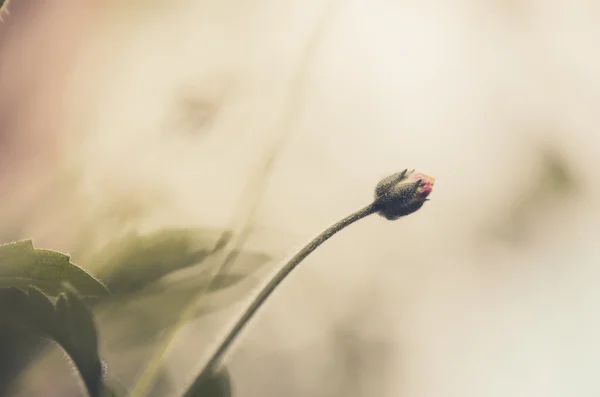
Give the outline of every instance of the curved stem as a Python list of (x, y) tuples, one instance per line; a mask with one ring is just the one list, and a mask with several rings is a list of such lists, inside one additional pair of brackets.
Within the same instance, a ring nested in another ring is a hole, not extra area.
[(301, 262), (312, 252), (336, 233), (355, 222), (378, 211), (378, 204), (374, 202), (339, 221), (328, 228), (311, 241), (292, 257), (288, 262), (284, 264), (268, 283), (263, 287), (248, 307), (233, 326), (229, 332), (221, 342), (202, 371), (200, 377), (206, 376), (217, 368), (222, 358), (232, 344), (247, 324), (272, 293), (280, 284), (297, 266)]

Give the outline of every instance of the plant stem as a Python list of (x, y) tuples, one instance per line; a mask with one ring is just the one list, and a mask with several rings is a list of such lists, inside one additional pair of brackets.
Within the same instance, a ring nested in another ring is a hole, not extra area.
[(328, 228), (311, 241), (292, 257), (288, 262), (284, 264), (268, 283), (264, 286), (218, 346), (208, 362), (205, 365), (201, 373), (200, 377), (208, 376), (217, 369), (221, 359), (244, 328), (259, 309), (273, 292), (280, 284), (297, 266), (301, 262), (312, 252), (336, 233), (355, 222), (372, 214), (379, 210), (378, 203), (374, 202), (339, 221)]

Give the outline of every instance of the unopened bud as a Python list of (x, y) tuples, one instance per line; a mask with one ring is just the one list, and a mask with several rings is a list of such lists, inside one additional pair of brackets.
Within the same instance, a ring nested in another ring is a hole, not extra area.
[(394, 220), (412, 213), (421, 208), (427, 199), (432, 190), (435, 179), (426, 175), (412, 171), (405, 170), (391, 175), (385, 178), (378, 183), (375, 190), (375, 201), (379, 208), (379, 214), (389, 220)]

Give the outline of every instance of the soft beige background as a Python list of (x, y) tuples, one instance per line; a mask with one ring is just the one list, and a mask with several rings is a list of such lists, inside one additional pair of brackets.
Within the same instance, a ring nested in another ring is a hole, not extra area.
[[(315, 254), (279, 290), (239, 343), (230, 363), (237, 396), (355, 396), (458, 397), (599, 395), (597, 373), (600, 362), (599, 236), (600, 2), (587, 0), (405, 0), (259, 0), (47, 1), (13, 0), (13, 8), (0, 27), (1, 218), (5, 234), (20, 227), (41, 246), (70, 252), (83, 224), (96, 221), (100, 241), (115, 230), (105, 211), (127, 202), (143, 205), (144, 211), (127, 226), (145, 231), (173, 225), (232, 225), (259, 194), (247, 186), (260, 174), (269, 183), (256, 213), (252, 243), (283, 258), (324, 227), (369, 201), (376, 181), (407, 166), (437, 177), (432, 201), (411, 217), (392, 223), (374, 217), (343, 232)], [(171, 374), (176, 383), (187, 379), (189, 366), (203, 347), (195, 342), (198, 331), (188, 330), (171, 353)], [(567, 174), (566, 190), (549, 177), (552, 166)], [(277, 155), (269, 173), (261, 171), (275, 146)]]

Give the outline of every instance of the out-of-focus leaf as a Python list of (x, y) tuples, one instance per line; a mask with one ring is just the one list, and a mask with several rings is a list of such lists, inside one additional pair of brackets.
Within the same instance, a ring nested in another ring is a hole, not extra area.
[(122, 395), (117, 393), (115, 390), (109, 387), (105, 387), (103, 391), (102, 397), (123, 397), (126, 395), (124, 394)]
[(31, 239), (7, 244), (0, 245), (0, 287), (15, 287), (26, 291), (29, 286), (36, 286), (47, 294), (57, 296), (62, 290), (61, 283), (66, 282), (72, 285), (84, 297), (100, 297), (108, 295), (108, 290), (101, 282), (81, 268), (70, 262), (69, 256), (56, 252), (34, 248)]
[(121, 383), (109, 378), (104, 380), (103, 391), (102, 397), (127, 397), (128, 393), (127, 389)]
[(27, 293), (17, 288), (0, 288), (0, 322), (9, 323), (14, 326), (20, 327), (40, 336), (52, 339), (64, 349), (71, 358), (81, 375), (85, 385), (91, 397), (100, 397), (102, 390), (102, 368), (97, 349), (98, 345), (97, 334), (92, 314), (75, 292), (66, 287), (66, 292), (61, 293), (55, 303), (37, 287), (30, 287)]
[[(161, 288), (156, 288), (152, 294), (145, 294), (129, 302), (119, 304), (119, 301), (111, 302), (105, 318), (119, 323), (119, 330), (114, 344), (126, 346), (157, 337), (163, 331), (176, 323), (184, 307), (197, 297), (198, 292), (202, 287), (202, 282), (194, 285), (191, 281), (181, 285), (165, 286)], [(216, 299), (211, 295), (218, 291), (207, 289), (205, 298), (198, 303), (202, 306), (202, 310), (198, 311), (197, 317), (226, 308), (238, 299), (224, 298)], [(234, 287), (237, 283), (247, 278), (239, 275), (219, 276), (223, 280), (222, 285), (224, 290)]]
[(555, 212), (558, 207), (566, 205), (576, 198), (580, 190), (581, 183), (564, 153), (554, 147), (540, 147), (539, 152), (539, 165), (536, 173), (522, 189), (516, 190), (517, 194), (507, 208), (498, 214), (498, 218), (486, 227), (486, 233), (482, 233), (481, 237), (498, 239), (513, 244), (524, 243), (529, 235), (531, 225), (535, 223), (538, 216)]
[(59, 322), (56, 332), (57, 341), (69, 354), (79, 370), (86, 386), (91, 395), (101, 395), (102, 387), (102, 363), (98, 354), (98, 337), (92, 313), (74, 291), (70, 291), (60, 295), (56, 303), (56, 317)]
[(8, 5), (8, 0), (0, 0), (0, 17), (1, 17), (3, 12), (5, 12)]
[(94, 258), (91, 263), (99, 269), (100, 278), (106, 282), (112, 293), (125, 293), (140, 289), (175, 271), (186, 268), (201, 262), (208, 256), (223, 247), (228, 235), (219, 230), (205, 229), (164, 229), (148, 235), (132, 235), (122, 240), (114, 242), (102, 249), (102, 253)]
[(0, 353), (0, 384), (0, 396), (8, 395), (8, 392), (12, 387), (23, 369), (28, 363), (31, 357), (35, 355), (38, 351), (37, 346), (40, 341), (37, 336), (29, 333), (22, 332), (22, 328), (9, 324), (0, 322)]
[[(244, 252), (238, 257), (239, 266), (235, 266), (236, 273), (218, 275), (212, 279), (209, 270), (193, 277), (185, 277), (172, 280), (164, 279), (145, 288), (130, 296), (125, 301), (116, 296), (103, 302), (97, 310), (103, 324), (108, 326), (113, 325), (118, 329), (106, 334), (113, 349), (119, 346), (126, 346), (155, 338), (163, 331), (176, 323), (182, 311), (195, 299), (200, 307), (196, 317), (224, 309), (247, 296), (248, 292), (256, 286), (258, 281), (253, 275), (257, 270), (261, 269), (271, 258), (265, 254)], [(203, 291), (207, 296), (199, 296)]]
[(232, 390), (230, 376), (226, 369), (222, 369), (218, 372), (196, 378), (194, 382), (190, 387), (183, 395), (183, 397), (232, 397)]

